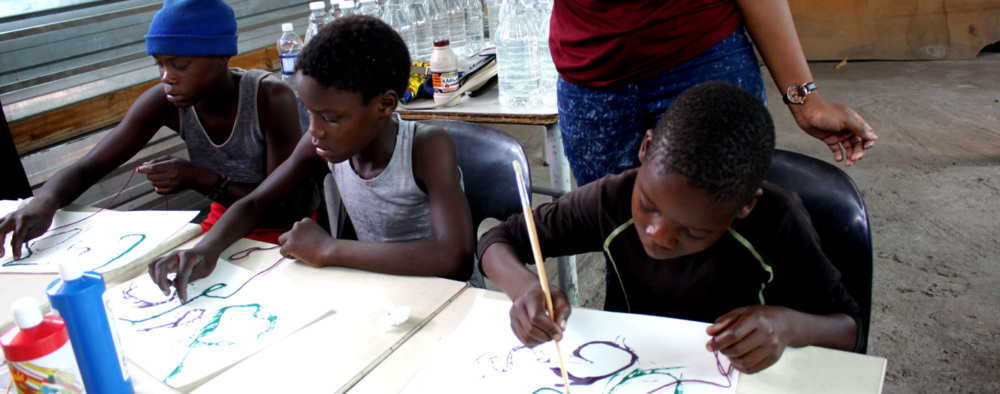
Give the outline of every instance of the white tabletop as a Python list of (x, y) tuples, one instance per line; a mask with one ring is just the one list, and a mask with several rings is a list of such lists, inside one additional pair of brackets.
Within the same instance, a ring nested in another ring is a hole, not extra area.
[[(741, 374), (736, 391), (742, 394), (767, 393), (881, 393), (887, 360), (883, 358), (815, 347), (787, 348), (778, 363), (757, 374)], [(507, 299), (502, 293), (470, 288), (453, 301), (434, 319), (374, 369), (349, 391), (353, 393), (392, 393), (401, 391), (432, 356), (436, 348), (451, 335), (469, 312), (479, 297)]]

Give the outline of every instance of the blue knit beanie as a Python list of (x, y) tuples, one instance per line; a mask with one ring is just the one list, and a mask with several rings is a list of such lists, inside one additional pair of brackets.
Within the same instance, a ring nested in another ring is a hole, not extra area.
[(165, 0), (163, 7), (154, 16), (146, 37), (147, 55), (204, 56), (232, 56), (237, 54), (237, 23), (233, 9), (222, 0)]

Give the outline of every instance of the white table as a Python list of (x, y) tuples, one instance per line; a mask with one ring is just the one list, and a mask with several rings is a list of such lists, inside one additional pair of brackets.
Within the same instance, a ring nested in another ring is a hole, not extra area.
[[(787, 348), (780, 361), (766, 370), (756, 374), (741, 374), (736, 391), (741, 394), (767, 393), (771, 394), (792, 393), (881, 393), (887, 362), (885, 358), (815, 347)], [(393, 393), (401, 391), (431, 357), (438, 346), (451, 335), (469, 312), (479, 297), (498, 299), (507, 299), (504, 294), (486, 290), (470, 288), (450, 303), (428, 324), (388, 357), (352, 388), (349, 393)]]
[[(268, 278), (283, 277), (300, 285), (303, 294), (318, 295), (313, 299), (303, 299), (302, 302), (319, 303), (330, 312), (304, 328), (234, 365), (178, 390), (165, 386), (133, 364), (129, 366), (137, 392), (169, 393), (184, 392), (207, 393), (232, 392), (308, 392), (322, 386), (321, 391), (333, 391), (341, 387), (346, 390), (412, 336), (468, 285), (463, 282), (437, 278), (394, 276), (338, 267), (314, 268), (298, 261), (287, 261), (260, 277), (259, 283), (266, 283)], [(409, 320), (399, 326), (386, 330), (379, 326), (379, 319), (387, 302), (411, 307)], [(256, 251), (246, 259), (232, 262), (251, 271), (259, 271), (270, 266), (280, 258), (278, 249)], [(243, 239), (225, 250), (222, 257), (254, 246), (268, 248), (274, 245)], [(199, 238), (178, 247), (191, 248)]]

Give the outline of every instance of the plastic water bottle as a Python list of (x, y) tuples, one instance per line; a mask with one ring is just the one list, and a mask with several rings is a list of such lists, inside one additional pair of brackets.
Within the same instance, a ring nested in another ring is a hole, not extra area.
[(341, 13), (341, 17), (345, 17), (357, 14), (357, 10), (355, 2), (352, 0), (343, 0), (340, 5)]
[(384, 11), (382, 14), (382, 20), (391, 27), (401, 36), (407, 47), (410, 55), (411, 60), (417, 58), (416, 47), (417, 47), (415, 34), (409, 14), (409, 7), (405, 6), (405, 0), (388, 0), (384, 6)]
[(378, 18), (380, 15), (380, 11), (378, 3), (374, 0), (360, 0), (357, 9), (358, 14), (370, 16)]
[(0, 335), (0, 345), (9, 368), (11, 379), (16, 393), (78, 393), (84, 391), (84, 383), (69, 338), (69, 334), (63, 319), (57, 316), (43, 316), (38, 303), (34, 298), (27, 297), (15, 301), (10, 308), (16, 325)]
[(411, 21), (413, 26), (415, 43), (415, 56), (411, 56), (412, 60), (429, 61), (433, 47), (433, 35), (431, 22), (423, 2), (419, 0), (414, 0), (409, 2)]
[(433, 43), (444, 41), (450, 41), (451, 34), (449, 16), (443, 0), (425, 0), (429, 17), (431, 18), (432, 34), (432, 39)]
[(108, 306), (108, 301), (103, 277), (95, 272), (83, 272), (81, 265), (77, 260), (62, 261), (58, 266), (60, 278), (52, 282), (47, 289), (47, 295), (52, 306), (65, 321), (87, 392), (94, 393), (134, 393), (130, 376), (118, 337), (115, 320)]
[(533, 16), (534, 12), (517, 0), (505, 0), (501, 12), (501, 19), (498, 27), (496, 43), (499, 72), (499, 101), (502, 106), (519, 107), (536, 106), (540, 104), (539, 87), (538, 49), (535, 29), (536, 25)]
[(294, 31), (292, 23), (284, 23), (282, 26), (282, 35), (277, 42), (277, 49), (279, 54), (282, 74), (282, 81), (290, 85), (294, 91), (295, 87), (294, 75), (297, 58), (303, 48), (303, 43)]
[(466, 43), (467, 51), (470, 55), (476, 53), (484, 47), (484, 32), (483, 9), (483, 5), (481, 0), (464, 0), (466, 19)]
[(342, 12), (340, 8), (340, 0), (329, 0), (328, 20), (332, 22), (334, 20), (338, 19), (342, 16)]
[(322, 1), (310, 2), (309, 5), (310, 13), (308, 26), (305, 38), (306, 45), (314, 36), (318, 34), (319, 30), (326, 25), (329, 21), (325, 8), (325, 3)]
[(450, 35), (450, 45), (456, 56), (463, 57), (468, 55), (466, 44), (466, 16), (464, 0), (443, 0), (448, 16)]
[(556, 88), (558, 77), (558, 72), (554, 64), (549, 47), (549, 43), (550, 21), (552, 12), (553, 0), (535, 0), (534, 5), (537, 21), (536, 25), (538, 33), (538, 52), (540, 76), (540, 94), (543, 102), (547, 104), (555, 104), (557, 95)]
[(501, 18), (501, 12), (503, 0), (485, 0), (487, 12), (486, 17), (488, 24), (487, 34), (491, 43), (495, 44), (496, 40), (498, 24)]

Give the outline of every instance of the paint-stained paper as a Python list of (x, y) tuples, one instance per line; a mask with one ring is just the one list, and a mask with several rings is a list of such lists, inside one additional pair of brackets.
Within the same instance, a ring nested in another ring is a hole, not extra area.
[[(734, 393), (739, 372), (733, 370), (726, 376), (721, 372), (729, 369), (729, 361), (723, 356), (708, 352), (705, 346), (710, 338), (705, 332), (706, 323), (642, 315), (617, 313), (575, 308), (568, 323), (561, 346), (573, 393)], [(550, 342), (531, 349), (523, 347), (511, 330), (509, 316), (511, 302), (479, 298), (463, 322), (430, 361), (407, 386), (405, 393), (565, 393), (555, 345)]]
[(124, 351), (128, 360), (169, 386), (180, 388), (213, 374), (253, 354), (267, 346), (309, 324), (329, 311), (317, 303), (303, 302), (310, 298), (282, 276), (259, 275), (220, 259), (212, 274), (189, 285), (187, 292), (189, 300), (184, 304), (180, 303), (173, 291), (169, 297), (163, 294), (148, 275), (143, 275), (108, 291), (111, 309), (116, 318)]
[[(0, 258), (0, 273), (58, 273), (58, 262), (78, 258), (84, 270), (105, 273), (127, 265), (146, 255), (167, 240), (197, 215), (199, 211), (125, 211), (103, 210), (96, 214), (92, 212), (72, 212), (60, 210), (55, 213), (52, 224), (47, 232), (22, 245), (21, 258), (15, 261), (9, 247), (10, 234), (2, 239), (6, 254)], [(17, 209), (18, 201), (0, 200), (0, 218)]]

